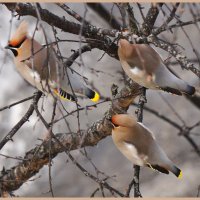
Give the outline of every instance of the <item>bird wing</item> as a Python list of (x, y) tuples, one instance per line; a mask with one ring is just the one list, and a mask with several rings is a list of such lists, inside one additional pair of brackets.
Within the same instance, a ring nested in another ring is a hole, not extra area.
[(169, 174), (169, 171), (165, 168), (156, 164), (152, 164), (148, 163), (145, 165), (150, 168), (159, 172), (166, 173), (164, 174)]
[(141, 122), (136, 122), (141, 126), (146, 130), (147, 130), (146, 134), (150, 134), (153, 139), (155, 140), (156, 139), (154, 133), (147, 127)]
[[(37, 81), (41, 83), (44, 82), (45, 82), (46, 85), (48, 83), (50, 87), (56, 88), (57, 87), (57, 83), (52, 79), (48, 77), (51, 77), (51, 74), (50, 74), (47, 66), (45, 65), (39, 65), (36, 60), (36, 62), (32, 61), (30, 59), (22, 61), (23, 63), (24, 61), (24, 65), (25, 69), (26, 67), (30, 69), (32, 73), (32, 77), (34, 77)], [(41, 66), (41, 70), (40, 68)]]
[(137, 149), (138, 155), (142, 155), (139, 157), (143, 158), (145, 163), (158, 164), (158, 162), (161, 158), (164, 159), (169, 159), (163, 150), (156, 141), (154, 136), (151, 131), (142, 124), (138, 122), (134, 128), (129, 130), (132, 131), (132, 134), (127, 134), (125, 142), (132, 145)]
[(158, 53), (150, 46), (146, 44), (133, 44), (131, 45), (135, 48), (134, 49), (133, 53), (135, 54), (134, 57), (128, 59), (127, 61), (129, 65), (133, 67), (137, 67), (140, 70), (144, 70), (148, 75), (152, 75), (159, 66), (161, 61), (161, 59)]
[(75, 102), (76, 101), (76, 97), (75, 96), (71, 94), (59, 87), (57, 86), (59, 86), (55, 81), (51, 80), (50, 79), (47, 83), (47, 80), (42, 80), (38, 72), (33, 69), (31, 69), (32, 65), (30, 62), (31, 61), (26, 60), (25, 62), (24, 60), (24, 67), (26, 67), (30, 74), (30, 75), (34, 80), (34, 82), (32, 82), (32, 85), (34, 85), (40, 90), (45, 91), (47, 90), (48, 92), (48, 88), (46, 88), (48, 82), (50, 88), (54, 89), (52, 91), (61, 99)]

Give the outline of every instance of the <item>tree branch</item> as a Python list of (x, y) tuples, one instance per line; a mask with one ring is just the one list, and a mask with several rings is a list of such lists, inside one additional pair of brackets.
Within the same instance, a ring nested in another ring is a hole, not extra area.
[(6, 109), (10, 109), (12, 107), (22, 103), (29, 100), (33, 99), (34, 95), (29, 97), (28, 97), (16, 102), (9, 105), (5, 106), (1, 108), (0, 107), (0, 112)]
[[(102, 42), (97, 44), (96, 44), (95, 48), (97, 48), (101, 50), (103, 50), (107, 53), (112, 57), (117, 57), (117, 45), (111, 41), (111, 40), (108, 36), (114, 37), (120, 32), (117, 30), (101, 29), (89, 24), (85, 24), (82, 26), (79, 24), (72, 22), (69, 21), (56, 15), (45, 9), (38, 7), (38, 11), (40, 12), (41, 19), (49, 24), (61, 29), (62, 31), (70, 33), (77, 35), (79, 35), (81, 29), (82, 27), (82, 36), (88, 38), (96, 39)], [(37, 18), (37, 14), (35, 8), (31, 4), (17, 3), (19, 4), (13, 3), (4, 3), (4, 4), (10, 11), (14, 11), (18, 13), (19, 16), (28, 16), (26, 15), (32, 16)]]
[(176, 3), (174, 7), (173, 8), (173, 9), (170, 14), (170, 15), (167, 19), (163, 24), (163, 25), (159, 27), (159, 28), (154, 31), (153, 32), (154, 35), (156, 35), (160, 34), (163, 30), (168, 28), (168, 24), (173, 20), (176, 12), (178, 8), (180, 3)]
[[(129, 80), (126, 85), (117, 95), (115, 99), (113, 99), (112, 104), (110, 108), (102, 119), (96, 122), (87, 130), (83, 140), (81, 135), (76, 133), (68, 135), (64, 134), (55, 134), (56, 137), (65, 148), (69, 151), (77, 149), (81, 147), (92, 146), (96, 145), (99, 141), (111, 134), (112, 126), (110, 122), (110, 119), (113, 113), (125, 113), (135, 97), (141, 94), (141, 87), (137, 84), (130, 80)], [(24, 160), (17, 165), (8, 170), (1, 171), (0, 179), (1, 183), (2, 191), (12, 191), (17, 189), (25, 182), (31, 177), (38, 173), (41, 168), (49, 162), (49, 138), (40, 145), (28, 151), (24, 157)], [(56, 158), (57, 154), (63, 152), (63, 148), (53, 139), (51, 142), (52, 146), (51, 147), (51, 159)]]
[(34, 96), (33, 101), (28, 110), (24, 116), (12, 129), (1, 141), (0, 144), (0, 151), (6, 143), (10, 140), (12, 140), (12, 138), (18, 130), (22, 127), (24, 123), (28, 121), (29, 118), (32, 114), (34, 110), (34, 105), (37, 104), (42, 94), (42, 92), (38, 91)]
[(138, 33), (139, 35), (138, 25), (137, 27), (138, 23), (134, 15), (133, 9), (130, 5), (130, 3), (126, 3), (126, 7), (129, 18), (129, 22), (130, 28), (132, 33), (137, 35)]
[(183, 127), (178, 124), (170, 119), (171, 118), (168, 118), (164, 115), (160, 114), (159, 112), (152, 109), (148, 107), (144, 107), (144, 111), (145, 110), (153, 114), (164, 121), (168, 123), (178, 130), (179, 130), (179, 135), (182, 135), (191, 145), (195, 151), (198, 155), (199, 157), (200, 155), (200, 149), (197, 144), (191, 137), (189, 134), (191, 130), (191, 127)]
[(93, 10), (101, 17), (109, 24), (111, 25), (111, 27), (117, 30), (120, 30), (121, 28), (121, 26), (117, 20), (112, 14), (113, 13), (108, 12), (108, 10), (100, 3), (87, 3), (87, 6), (91, 8)]
[(89, 22), (88, 22), (84, 19), (77, 13), (71, 9), (64, 3), (56, 3), (56, 5), (57, 5), (63, 9), (65, 11), (71, 16), (73, 17), (78, 21), (82, 23), (84, 22), (84, 23), (89, 25)]
[[(157, 3), (156, 5), (152, 5), (148, 12), (146, 17), (145, 20), (142, 25), (141, 32), (144, 36), (146, 36), (150, 35), (153, 28), (155, 22), (158, 16), (159, 12), (159, 8), (157, 7)], [(163, 3), (159, 3), (158, 6), (161, 7), (162, 7)]]

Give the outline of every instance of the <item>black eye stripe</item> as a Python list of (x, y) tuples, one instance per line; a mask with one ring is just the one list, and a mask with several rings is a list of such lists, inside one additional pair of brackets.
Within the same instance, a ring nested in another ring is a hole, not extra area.
[(10, 50), (13, 52), (13, 53), (16, 58), (18, 55), (18, 54), (17, 50), (13, 49)]

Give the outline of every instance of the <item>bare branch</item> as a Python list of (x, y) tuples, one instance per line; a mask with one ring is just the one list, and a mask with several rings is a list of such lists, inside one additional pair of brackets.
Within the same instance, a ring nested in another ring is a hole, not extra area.
[[(147, 102), (146, 97), (146, 88), (143, 88), (142, 91), (142, 93), (140, 97), (138, 105), (138, 109), (136, 111), (138, 122), (142, 122), (143, 120), (143, 112), (144, 104)], [(134, 182), (134, 197), (142, 197), (140, 190), (139, 176), (140, 172), (140, 167), (136, 165), (134, 165), (134, 178), (133, 176)], [(130, 184), (129, 187), (131, 186)]]
[(163, 3), (159, 3), (158, 5), (156, 4), (157, 5), (152, 5), (148, 12), (144, 22), (143, 22), (142, 26), (141, 33), (146, 36), (150, 35), (153, 28), (155, 22), (158, 16), (159, 12), (159, 8), (156, 6), (158, 6), (162, 7)]
[(121, 28), (121, 26), (117, 20), (112, 14), (113, 13), (108, 12), (108, 10), (100, 3), (87, 3), (88, 6), (92, 9), (100, 16), (108, 23), (112, 26), (111, 27), (117, 30), (120, 30)]
[(171, 21), (172, 19), (173, 21), (176, 12), (180, 3), (176, 3), (171, 12), (169, 17), (167, 19), (163, 24), (164, 25), (162, 25), (157, 29), (154, 31), (153, 32), (154, 35), (156, 35), (160, 34), (163, 30), (164, 29), (166, 28), (167, 30), (168, 25)]
[(189, 134), (191, 130), (189, 127), (185, 127), (185, 126), (183, 127), (179, 125), (175, 122), (170, 119), (164, 115), (163, 115), (156, 111), (148, 107), (144, 107), (144, 111), (145, 110), (153, 114), (158, 117), (158, 118), (163, 120), (171, 125), (175, 128), (179, 130), (179, 133), (177, 134), (184, 136), (185, 138), (191, 145), (197, 154), (200, 156), (200, 149), (196, 143), (191, 137)]
[[(57, 134), (55, 135), (57, 139), (65, 148), (65, 149), (69, 151), (74, 150), (81, 147), (89, 146), (93, 146), (97, 144), (101, 140), (111, 134), (112, 126), (110, 122), (110, 119), (113, 113), (125, 113), (135, 97), (141, 93), (140, 86), (129, 79), (126, 86), (121, 90), (113, 101), (111, 107), (102, 119), (96, 122), (87, 130), (83, 141), (82, 135), (76, 133), (68, 135), (64, 134)], [(43, 166), (49, 163), (49, 139), (44, 141), (39, 147), (36, 147), (26, 153), (23, 161), (17, 165), (8, 170), (1, 171), (0, 179), (2, 183), (2, 191), (12, 191), (17, 189), (25, 182), (31, 177), (35, 175)], [(51, 158), (56, 157), (58, 153), (60, 153), (64, 151), (60, 144), (54, 139), (51, 143), (52, 144), (51, 149)], [(46, 126), (48, 127), (48, 123)]]
[(116, 4), (118, 8), (121, 15), (122, 21), (122, 30), (129, 30), (129, 22), (128, 15), (125, 8), (126, 6), (126, 4), (122, 3), (118, 3)]
[(29, 118), (32, 114), (34, 110), (34, 105), (37, 104), (42, 94), (39, 90), (34, 96), (33, 101), (28, 110), (24, 116), (12, 129), (1, 141), (0, 144), (0, 151), (6, 143), (11, 140), (12, 140), (13, 137), (18, 130), (22, 127), (24, 123), (28, 121)]
[(127, 3), (126, 6), (127, 11), (129, 18), (129, 22), (130, 28), (132, 33), (137, 35), (138, 33), (139, 35), (138, 25), (137, 27), (138, 23), (134, 15), (133, 9), (130, 5), (130, 3)]
[(55, 3), (64, 10), (71, 16), (73, 17), (78, 21), (82, 23), (84, 22), (85, 24), (89, 24), (89, 22), (88, 22), (84, 19), (77, 13), (71, 9), (64, 3)]
[(163, 49), (168, 52), (172, 55), (174, 56), (181, 66), (182, 67), (185, 69), (192, 71), (194, 74), (200, 78), (200, 70), (194, 67), (194, 64), (189, 62), (186, 56), (185, 56), (180, 53), (171, 45), (162, 40), (162, 41), (157, 38), (153, 36), (151, 36), (148, 38), (148, 42), (150, 42), (154, 44), (155, 46), (160, 48)]
[[(117, 30), (111, 29), (113, 30), (98, 28), (92, 25), (90, 25), (84, 24), (82, 28), (82, 35), (87, 38), (97, 39), (104, 42), (100, 43), (102, 44), (98, 44), (97, 43), (96, 48), (103, 50), (111, 56), (116, 57), (117, 48), (116, 44), (112, 42), (108, 36), (115, 37), (116, 35), (119, 31)], [(64, 18), (59, 17), (47, 10), (46, 9), (38, 8), (42, 21), (43, 20), (49, 24), (59, 28), (63, 31), (74, 34), (79, 35), (81, 29), (81, 25), (67, 20)], [(26, 15), (32, 16), (37, 18), (37, 14), (35, 8), (30, 4), (25, 4), (21, 3), (15, 4), (17, 3), (5, 3), (6, 6), (9, 10), (17, 12), (20, 16), (28, 16)]]
[[(4, 110), (23, 102), (33, 99), (33, 101), (25, 114), (6, 136), (0, 142), (0, 151), (8, 141), (12, 141), (14, 137), (29, 119), (31, 115), (35, 112), (48, 132), (48, 136), (42, 141), (40, 145), (32, 146), (30, 151), (26, 152), (24, 157), (16, 157), (5, 154), (0, 154), (6, 159), (17, 159), (17, 164), (11, 168), (5, 169), (4, 166), (0, 174), (0, 195), (9, 196), (13, 191), (18, 189), (33, 176), (39, 172), (45, 165), (49, 165), (49, 192), (54, 196), (53, 184), (51, 174), (51, 167), (52, 161), (59, 153), (64, 152), (78, 169), (87, 177), (96, 183), (98, 188), (90, 195), (94, 197), (97, 192), (104, 197), (106, 189), (113, 196), (129, 197), (133, 187), (135, 197), (142, 197), (140, 190), (140, 167), (135, 165), (132, 179), (125, 194), (108, 184), (108, 180), (112, 177), (107, 175), (99, 170), (88, 156), (86, 151), (82, 152), (90, 163), (96, 174), (94, 175), (85, 168), (71, 155), (71, 151), (90, 146), (96, 145), (103, 139), (111, 135), (112, 129), (111, 118), (113, 114), (120, 113), (126, 113), (136, 96), (140, 95), (139, 101), (137, 107), (136, 114), (139, 122), (143, 122), (143, 111), (146, 110), (176, 129), (179, 136), (184, 137), (198, 155), (200, 157), (200, 147), (193, 137), (200, 134), (195, 133), (195, 128), (200, 126), (199, 120), (190, 127), (186, 123), (171, 104), (167, 103), (170, 107), (172, 111), (183, 123), (177, 122), (166, 115), (160, 114), (157, 110), (144, 106), (146, 102), (146, 90), (131, 80), (127, 78), (123, 75), (125, 86), (119, 93), (116, 85), (112, 87), (112, 98), (102, 97), (103, 100), (98, 103), (89, 104), (81, 107), (76, 101), (76, 108), (70, 111), (61, 104), (57, 104), (55, 99), (52, 115), (49, 121), (44, 118), (37, 105), (41, 97), (42, 93), (38, 92), (32, 96), (3, 107), (0, 111)], [(143, 8), (139, 3), (133, 5), (138, 6), (141, 16), (135, 16), (134, 9), (129, 3), (123, 3), (117, 4), (121, 13), (124, 28), (130, 31), (120, 31), (121, 27), (119, 22), (107, 8), (105, 4), (97, 3), (88, 3), (88, 6), (104, 19), (114, 29), (108, 29), (101, 27), (94, 26), (92, 22), (86, 21), (87, 8), (84, 3), (85, 9), (84, 16), (80, 15), (63, 3), (55, 4), (65, 11), (64, 16), (55, 15), (52, 10), (43, 9), (39, 3), (2, 3), (6, 8), (12, 12), (12, 20), (17, 16), (30, 16), (35, 17), (40, 24), (42, 20), (50, 25), (53, 30), (55, 41), (51, 43), (47, 43), (47, 36), (44, 29), (43, 30), (46, 43), (43, 47), (49, 49), (51, 44), (57, 45), (56, 54), (64, 70), (71, 67), (74, 62), (83, 67), (85, 65), (81, 56), (79, 63), (75, 61), (82, 53), (90, 51), (95, 48), (102, 50), (110, 56), (118, 60), (118, 49), (117, 42), (119, 38), (133, 39), (135, 43), (141, 43), (152, 44), (166, 51), (171, 55), (169, 59), (173, 57), (177, 60), (171, 63), (181, 65), (182, 69), (186, 69), (192, 71), (196, 76), (200, 78), (200, 70), (195, 66), (199, 56), (197, 51), (194, 46), (190, 35), (184, 30), (183, 26), (195, 24), (199, 31), (199, 9), (191, 7), (189, 11), (194, 20), (181, 22), (181, 13), (187, 10), (181, 10), (185, 4), (176, 3), (168, 5), (163, 3), (155, 4), (151, 4), (146, 16), (144, 15)], [(180, 48), (181, 44), (174, 44), (178, 35), (174, 34), (173, 40), (161, 34), (162, 39), (156, 36), (164, 31), (171, 30), (177, 27), (184, 32), (187, 39), (190, 44), (189, 49), (196, 54), (197, 59), (189, 59), (185, 56)], [(84, 130), (81, 129), (82, 122), (79, 113), (85, 111), (86, 116), (91, 108), (96, 107), (101, 104), (109, 101), (111, 105), (100, 119), (89, 125), (85, 124), (87, 128)], [(79, 50), (73, 50), (72, 55), (61, 55), (60, 42), (79, 42)], [(65, 133), (60, 133), (54, 134), (53, 130), (54, 124), (62, 120), (67, 124)], [(79, 40), (62, 40), (57, 34), (57, 28), (64, 32), (76, 35)], [(73, 132), (68, 119), (73, 113), (77, 114), (77, 131)], [(195, 96), (185, 96), (200, 109), (199, 97), (197, 93)], [(165, 18), (159, 27), (155, 28), (155, 23), (159, 16), (160, 10)], [(68, 15), (74, 17), (73, 22), (67, 19)], [(56, 113), (56, 108), (59, 109), (59, 116), (55, 119)], [(69, 83), (73, 95), (75, 96), (71, 83)], [(175, 24), (170, 25), (173, 19), (177, 20)], [(97, 72), (97, 69), (90, 68), (92, 72)], [(143, 20), (143, 24), (138, 24), (141, 20)], [(180, 16), (175, 14), (180, 12)], [(34, 56), (32, 51), (32, 55), (29, 59)], [(114, 77), (115, 73), (110, 76)], [(168, 38), (171, 42), (167, 42)], [(195, 61), (195, 65), (191, 62)], [(47, 62), (49, 58), (47, 55)], [(166, 13), (165, 9), (168, 9)]]
[(93, 48), (89, 45), (84, 45), (86, 46), (82, 46), (80, 51), (79, 49), (72, 54), (67, 60), (64, 64), (65, 67), (70, 67), (76, 59), (80, 56), (80, 52), (83, 53), (89, 51), (93, 50), (91, 49)]
[[(159, 33), (163, 32), (167, 30), (171, 30), (170, 31), (174, 29), (175, 28), (181, 27), (189, 25), (194, 25), (195, 23), (200, 21), (200, 17), (198, 17), (194, 20), (192, 20), (185, 22), (180, 21), (175, 24), (169, 25), (171, 26), (163, 27), (161, 28), (157, 34), (161, 34)], [(153, 33), (154, 35), (154, 32)]]
[(34, 95), (32, 96), (31, 96), (16, 102), (9, 105), (5, 106), (1, 108), (0, 107), (0, 111), (2, 111), (6, 109), (10, 109), (12, 107), (22, 103), (29, 100), (33, 99)]

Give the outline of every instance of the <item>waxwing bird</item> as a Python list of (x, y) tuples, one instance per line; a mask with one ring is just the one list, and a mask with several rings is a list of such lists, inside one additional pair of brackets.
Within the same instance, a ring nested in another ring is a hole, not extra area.
[(24, 79), (30, 83), (33, 86), (45, 93), (50, 93), (64, 100), (75, 101), (75, 97), (74, 93), (77, 94), (86, 96), (95, 102), (99, 100), (100, 97), (98, 93), (92, 90), (86, 86), (80, 81), (81, 77), (70, 69), (69, 68), (65, 71), (62, 64), (56, 56), (55, 49), (51, 46), (45, 47), (43, 46), (33, 38), (28, 35), (28, 26), (27, 22), (23, 21), (19, 26), (16, 31), (12, 36), (6, 48), (11, 50), (14, 55), (14, 62), (18, 71)]
[(151, 131), (142, 124), (136, 121), (135, 117), (125, 114), (118, 114), (112, 116), (112, 122), (114, 126), (112, 133), (112, 138), (116, 146), (126, 158), (127, 158), (134, 164), (141, 166), (146, 166), (168, 175), (170, 170), (174, 174), (179, 178), (183, 177), (182, 176), (182, 171), (173, 164), (164, 151), (159, 145), (156, 141)]
[(124, 39), (120, 39), (119, 42), (118, 55), (123, 69), (128, 76), (136, 82), (142, 86), (152, 89), (160, 89), (173, 94), (180, 95), (184, 94), (193, 95), (195, 92), (195, 88), (189, 85), (185, 82), (177, 77), (172, 73), (168, 70), (163, 61), (157, 52), (150, 46), (146, 44), (132, 44), (128, 42), (128, 41)]

